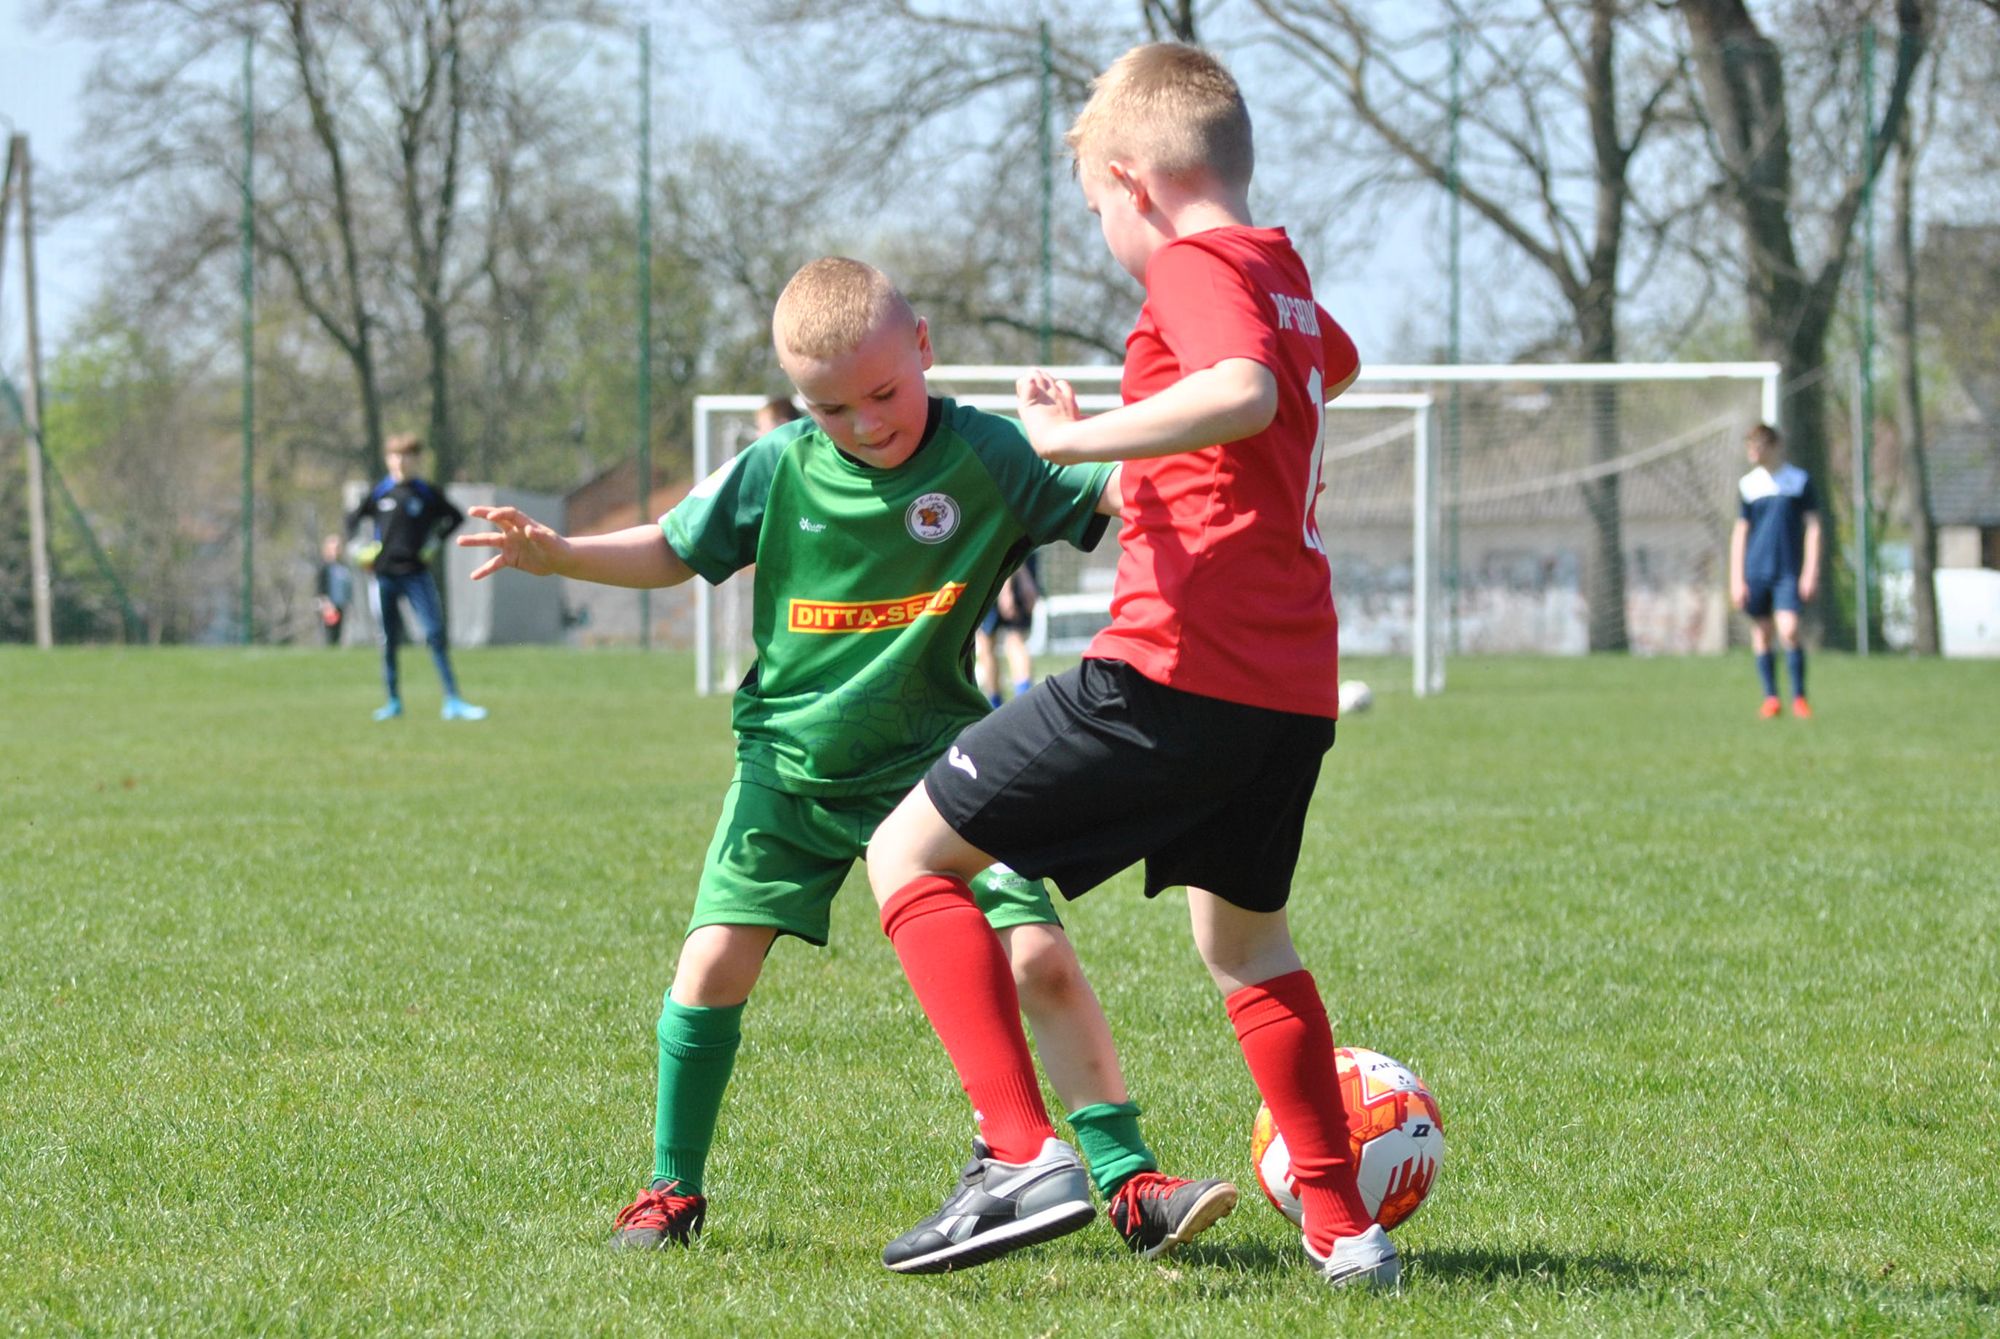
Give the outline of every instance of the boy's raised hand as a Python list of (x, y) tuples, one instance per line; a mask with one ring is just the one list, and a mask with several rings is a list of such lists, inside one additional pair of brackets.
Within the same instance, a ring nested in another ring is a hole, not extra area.
[(1035, 450), (1047, 459), (1057, 447), (1056, 439), (1062, 426), (1080, 419), (1073, 386), (1068, 382), (1057, 379), (1041, 368), (1017, 379), (1017, 405), (1020, 419)]
[(505, 567), (513, 567), (533, 575), (543, 576), (554, 574), (571, 549), (569, 543), (563, 536), (511, 506), (474, 505), (468, 509), (471, 515), (488, 521), (498, 529), (457, 537), (459, 547), (498, 549), (498, 553), (471, 573), (471, 580), (479, 580)]

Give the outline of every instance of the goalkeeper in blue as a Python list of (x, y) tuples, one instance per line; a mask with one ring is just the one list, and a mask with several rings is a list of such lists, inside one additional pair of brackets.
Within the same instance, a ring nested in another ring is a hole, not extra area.
[(1759, 423), (1746, 435), (1746, 455), (1753, 468), (1739, 481), (1739, 517), (1732, 531), (1729, 573), (1731, 602), (1752, 620), (1752, 646), (1763, 692), (1760, 715), (1767, 720), (1782, 714), (1773, 649), (1774, 638), (1785, 649), (1794, 716), (1807, 720), (1812, 714), (1806, 694), (1806, 656), (1798, 634), (1801, 607), (1812, 599), (1818, 585), (1821, 536), (1817, 496), (1808, 472), (1785, 460), (1782, 437), (1774, 427)]

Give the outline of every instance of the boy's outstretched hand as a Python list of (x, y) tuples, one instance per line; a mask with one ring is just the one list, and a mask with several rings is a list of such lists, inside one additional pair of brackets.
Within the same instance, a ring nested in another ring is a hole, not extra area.
[(1056, 379), (1044, 370), (1037, 369), (1017, 380), (1017, 398), (1019, 417), (1035, 450), (1046, 459), (1056, 460), (1062, 426), (1081, 419), (1073, 387), (1069, 382)]
[(570, 551), (570, 543), (562, 535), (513, 507), (476, 505), (468, 509), (470, 515), (489, 521), (497, 530), (461, 536), (455, 541), (459, 547), (498, 549), (498, 553), (472, 572), (471, 580), (479, 580), (505, 567), (513, 567), (533, 575), (543, 576), (555, 574)]

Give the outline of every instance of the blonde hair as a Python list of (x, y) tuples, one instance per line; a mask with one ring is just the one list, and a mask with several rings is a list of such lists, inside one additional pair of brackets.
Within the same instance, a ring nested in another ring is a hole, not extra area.
[(816, 259), (798, 269), (777, 299), (772, 322), (774, 344), (780, 354), (820, 360), (836, 358), (852, 351), (880, 326), (894, 324), (916, 328), (916, 315), (905, 297), (885, 273), (858, 260), (835, 256)]
[(1164, 42), (1136, 46), (1117, 59), (1093, 82), (1091, 95), (1065, 138), (1080, 171), (1097, 170), (1110, 159), (1134, 161), (1169, 176), (1185, 176), (1205, 169), (1228, 186), (1247, 187), (1255, 164), (1250, 116), (1236, 81), (1214, 57), (1192, 45)]
[(417, 433), (406, 432), (389, 436), (384, 443), (384, 455), (407, 454), (421, 452), (424, 448), (423, 440)]

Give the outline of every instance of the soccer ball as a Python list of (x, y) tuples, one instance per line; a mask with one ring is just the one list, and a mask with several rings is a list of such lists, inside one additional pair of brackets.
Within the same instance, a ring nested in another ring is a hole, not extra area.
[(1373, 703), (1373, 692), (1365, 682), (1357, 679), (1341, 680), (1338, 686), (1338, 703), (1340, 716), (1358, 715), (1370, 709)]
[[(1402, 1064), (1368, 1049), (1341, 1047), (1336, 1050), (1338, 1081), (1350, 1131), (1350, 1151), (1357, 1167), (1359, 1188), (1365, 1208), (1385, 1230), (1392, 1230), (1415, 1212), (1431, 1189), (1444, 1153), (1444, 1137), (1436, 1100), (1422, 1082)], [(1303, 1227), (1303, 1208), (1291, 1170), (1287, 1146), (1268, 1108), (1260, 1104), (1252, 1129), (1252, 1162), (1259, 1185), (1273, 1205), (1297, 1226)]]
[(382, 551), (382, 544), (376, 540), (357, 538), (349, 544), (348, 557), (355, 566), (364, 572), (371, 572)]

